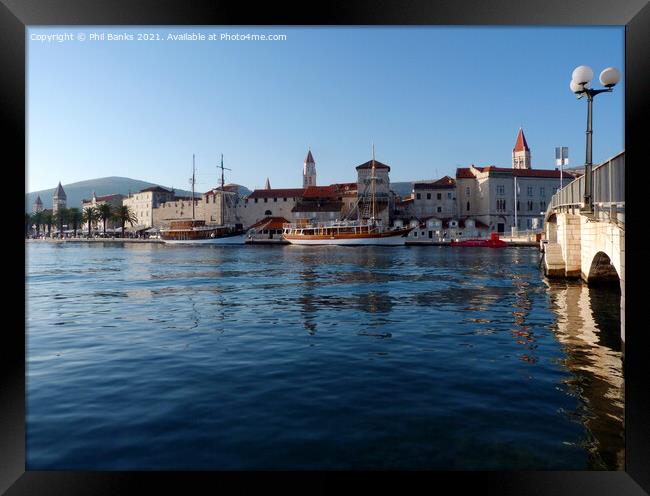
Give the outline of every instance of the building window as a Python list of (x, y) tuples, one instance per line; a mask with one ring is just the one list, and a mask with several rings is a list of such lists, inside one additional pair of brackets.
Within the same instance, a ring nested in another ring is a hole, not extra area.
[(269, 210), (266, 210), (264, 215), (271, 216), (272, 214), (273, 213)]
[(517, 211), (520, 211), (520, 202), (521, 201), (517, 200)]
[(437, 193), (437, 199), (440, 200), (442, 199), (442, 195), (441, 193)]
[(530, 229), (532, 225), (531, 223), (531, 219), (529, 217), (527, 220), (527, 228)]
[(540, 197), (545, 197), (545, 189), (544, 187), (540, 187)]
[(466, 196), (470, 196), (470, 187), (466, 187)]
[(528, 211), (532, 211), (533, 209), (533, 201), (528, 201)]
[(466, 210), (469, 211), (470, 209), (470, 202), (467, 202), (466, 206)]
[(267, 203), (268, 202), (268, 198), (264, 198), (264, 203)]
[(284, 199), (283, 197), (283, 201), (286, 202), (287, 200), (286, 196)]
[(427, 193), (427, 199), (430, 200), (431, 198), (431, 193)]
[(437, 212), (439, 213), (443, 210), (442, 209), (439, 205), (437, 208)]
[(447, 195), (447, 199), (452, 199), (452, 195), (451, 192), (448, 192)]
[(533, 188), (532, 186), (528, 186), (527, 189), (527, 195), (529, 196), (533, 196)]
[(540, 203), (540, 207), (542, 211), (546, 210), (546, 203), (545, 201), (541, 201)]
[(496, 189), (498, 197), (499, 196), (504, 196), (505, 194), (505, 189), (504, 185), (497, 185)]
[(274, 202), (277, 202), (277, 197), (274, 197), (273, 201), (274, 199)]
[(419, 193), (417, 193), (416, 196), (417, 199), (421, 199), (421, 194)]
[(258, 198), (253, 199), (255, 200), (255, 203), (258, 203)]

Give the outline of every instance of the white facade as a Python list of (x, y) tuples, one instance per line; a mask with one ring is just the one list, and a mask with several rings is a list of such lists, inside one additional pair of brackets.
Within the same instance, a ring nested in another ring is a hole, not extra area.
[(154, 227), (154, 209), (159, 207), (162, 202), (173, 200), (175, 196), (173, 192), (160, 187), (151, 187), (130, 195), (122, 201), (123, 205), (128, 206), (137, 219), (137, 223), (133, 226), (139, 229)]

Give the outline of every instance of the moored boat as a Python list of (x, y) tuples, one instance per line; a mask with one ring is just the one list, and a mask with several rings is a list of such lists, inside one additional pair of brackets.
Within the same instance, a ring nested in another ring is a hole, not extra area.
[[(174, 244), (244, 244), (246, 240), (246, 234), (242, 224), (225, 224), (224, 220), (225, 218), (224, 212), (226, 207), (224, 200), (224, 178), (223, 155), (221, 155), (221, 193), (220, 224), (207, 225), (205, 220), (195, 219), (194, 201), (192, 201), (192, 220), (171, 220), (169, 228), (164, 229), (160, 229), (160, 237), (165, 243)], [(193, 156), (193, 174), (190, 180), (192, 187), (192, 198), (194, 198), (195, 172), (194, 155)]]
[(380, 224), (369, 222), (365, 223), (356, 221), (334, 221), (336, 222), (315, 224), (307, 223), (284, 224), (283, 238), (292, 244), (311, 245), (404, 245), (408, 234), (412, 228), (401, 228), (385, 229)]
[(491, 237), (488, 239), (470, 239), (459, 241), (451, 240), (451, 246), (464, 247), (481, 247), (500, 248), (508, 246), (508, 243), (499, 239), (498, 233), (491, 233)]
[(357, 220), (341, 220), (326, 222), (311, 222), (307, 219), (303, 219), (296, 222), (283, 225), (283, 238), (291, 244), (304, 245), (387, 245), (392, 246), (405, 244), (407, 235), (413, 229), (409, 227), (389, 228), (383, 225), (380, 219), (376, 219), (376, 199), (375, 184), (377, 180), (376, 173), (376, 168), (373, 145), (371, 168), (371, 173), (366, 182), (366, 190), (370, 186), (370, 204), (364, 204), (368, 210), (368, 217), (362, 218), (359, 199), (356, 204)]
[(204, 220), (177, 220), (170, 223), (170, 228), (160, 230), (161, 239), (166, 243), (173, 244), (244, 244), (246, 236), (241, 224), (237, 225), (206, 225)]

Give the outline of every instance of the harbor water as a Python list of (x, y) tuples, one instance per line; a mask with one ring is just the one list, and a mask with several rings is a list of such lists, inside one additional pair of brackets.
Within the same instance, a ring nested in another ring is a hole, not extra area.
[(537, 249), (525, 247), (497, 249), (440, 247), (169, 246), (154, 244), (85, 243), (27, 243), (26, 248), (26, 462), (28, 470), (312, 469), (624, 470), (624, 393), (620, 341), (620, 295), (610, 288), (590, 288), (581, 282), (552, 282), (543, 278)]

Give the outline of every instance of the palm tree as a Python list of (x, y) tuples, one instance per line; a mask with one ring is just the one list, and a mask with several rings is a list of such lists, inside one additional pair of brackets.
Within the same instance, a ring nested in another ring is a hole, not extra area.
[(97, 208), (99, 220), (100, 218), (103, 222), (103, 235), (106, 236), (106, 224), (109, 219), (112, 218), (113, 210), (110, 204), (106, 203), (101, 203)]
[(124, 230), (126, 222), (128, 222), (132, 225), (137, 222), (137, 218), (130, 208), (126, 205), (122, 205), (115, 210), (114, 218), (121, 223), (121, 233), (124, 238)]
[(88, 232), (89, 238), (91, 235), (92, 224), (96, 222), (98, 218), (98, 213), (96, 208), (92, 206), (84, 209), (82, 217), (82, 221), (88, 223)]
[(81, 224), (82, 220), (82, 214), (79, 210), (78, 208), (74, 207), (69, 209), (68, 208), (69, 218), (69, 222), (72, 223), (73, 229), (76, 236), (77, 227)]
[(69, 215), (69, 212), (67, 208), (59, 208), (54, 216), (55, 219), (59, 229), (59, 235), (63, 236), (63, 229), (64, 223), (67, 223)]
[(52, 211), (48, 210), (43, 213), (43, 219), (42, 221), (44, 225), (47, 225), (48, 230), (47, 228), (48, 238), (51, 234), (51, 228), (54, 221), (54, 217)]

